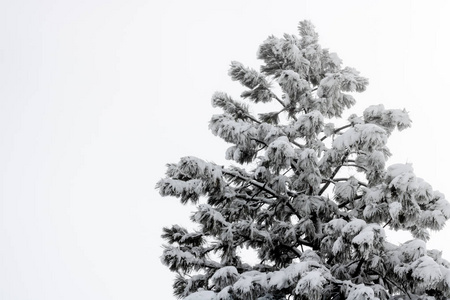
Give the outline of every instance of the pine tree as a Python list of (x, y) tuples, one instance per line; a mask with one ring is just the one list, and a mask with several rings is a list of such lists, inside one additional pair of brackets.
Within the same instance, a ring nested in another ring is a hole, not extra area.
[[(342, 121), (343, 111), (356, 103), (351, 93), (364, 91), (369, 83), (355, 68), (343, 67), (341, 58), (318, 45), (318, 36), (309, 20), (298, 23), (299, 36), (285, 34), (282, 39), (271, 35), (260, 46), (256, 56), (263, 62), (259, 72), (233, 61), (228, 74), (246, 88), (240, 97), (251, 103), (273, 103), (280, 106), (278, 110), (253, 115), (247, 105), (222, 92), (216, 92), (212, 97), (212, 105), (223, 110), (222, 114), (212, 116), (209, 127), (213, 133), (232, 145), (226, 152), (226, 158), (235, 161), (234, 165), (225, 167), (194, 157), (184, 157), (177, 163), (168, 165), (166, 177), (156, 183), (161, 195), (178, 197), (183, 204), (190, 202), (197, 205), (197, 211), (190, 217), (199, 229), (192, 231), (177, 225), (163, 228), (164, 247), (162, 262), (177, 274), (173, 287), (175, 295), (186, 300), (283, 299), (445, 299), (450, 296), (450, 265), (437, 250), (428, 250), (426, 246), (430, 230), (441, 230), (450, 215), (450, 206), (441, 193), (434, 191), (428, 183), (415, 175), (410, 164), (385, 165), (390, 153), (386, 145), (391, 132), (411, 127), (411, 120), (405, 110), (387, 109), (382, 105), (369, 106), (361, 116), (353, 115)], [(411, 232), (413, 239), (400, 245), (389, 243), (384, 232), (386, 228)], [(259, 263), (250, 266), (239, 254), (242, 247), (253, 249)]]

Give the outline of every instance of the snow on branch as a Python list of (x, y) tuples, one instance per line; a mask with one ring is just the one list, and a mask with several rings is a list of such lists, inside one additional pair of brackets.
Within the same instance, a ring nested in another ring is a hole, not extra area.
[(387, 132), (389, 134), (396, 128), (401, 131), (411, 126), (412, 122), (408, 114), (405, 110), (393, 109), (385, 109), (383, 104), (369, 106), (363, 113), (365, 122), (369, 123), (373, 123), (378, 125), (384, 128)]

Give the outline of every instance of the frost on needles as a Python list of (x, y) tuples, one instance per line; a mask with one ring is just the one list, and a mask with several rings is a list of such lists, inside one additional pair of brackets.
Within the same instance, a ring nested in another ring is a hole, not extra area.
[[(441, 252), (426, 248), (430, 230), (441, 230), (450, 216), (450, 205), (441, 193), (436, 191), (423, 179), (416, 177), (410, 164), (385, 165), (390, 153), (386, 145), (389, 136), (395, 129), (402, 130), (410, 126), (411, 120), (403, 109), (387, 109), (382, 105), (369, 106), (361, 116), (351, 115), (346, 121), (340, 116), (355, 103), (353, 92), (364, 92), (369, 81), (353, 68), (343, 67), (341, 58), (318, 45), (318, 35), (309, 21), (299, 23), (299, 37), (287, 34), (280, 38), (271, 36), (262, 43), (257, 54), (262, 63), (260, 72), (233, 61), (228, 74), (244, 86), (240, 102), (223, 92), (216, 92), (212, 97), (212, 105), (223, 110), (222, 114), (212, 116), (209, 127), (213, 134), (231, 144), (226, 153), (226, 158), (235, 162), (233, 166), (225, 167), (194, 157), (184, 157), (177, 163), (168, 165), (166, 177), (156, 183), (161, 195), (178, 197), (183, 204), (194, 203), (198, 207), (190, 219), (199, 226), (193, 232), (177, 225), (163, 228), (164, 247), (162, 262), (177, 274), (173, 286), (175, 295), (185, 300), (223, 300), (246, 299), (256, 300), (295, 299), (442, 299), (450, 298), (450, 263), (441, 257)], [(409, 231), (414, 239), (398, 246), (387, 241), (385, 227), (395, 230)], [(274, 102), (280, 109), (253, 115), (247, 103), (263, 103)], [(242, 247), (253, 249), (259, 263), (251, 265), (239, 254)]]

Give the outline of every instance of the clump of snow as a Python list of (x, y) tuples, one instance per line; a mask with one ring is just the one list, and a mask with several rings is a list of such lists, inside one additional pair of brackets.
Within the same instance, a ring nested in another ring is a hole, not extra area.
[(265, 159), (270, 162), (274, 165), (276, 169), (281, 168), (287, 168), (290, 166), (291, 160), (295, 155), (295, 152), (291, 144), (286, 136), (281, 136), (271, 143), (268, 147), (265, 154)]
[(227, 266), (219, 269), (215, 272), (211, 278), (211, 281), (217, 286), (222, 288), (232, 284), (236, 281), (239, 275), (238, 271), (237, 270), (234, 266)]
[(337, 67), (341, 65), (342, 63), (342, 59), (340, 59), (336, 53), (333, 52), (329, 53), (329, 55), (330, 58), (332, 63)]
[(370, 224), (363, 229), (352, 239), (352, 243), (358, 247), (358, 251), (367, 259), (370, 253), (373, 253), (376, 245), (381, 245), (382, 240), (386, 237), (383, 229), (377, 224)]
[(322, 129), (324, 125), (324, 119), (322, 115), (319, 111), (312, 111), (312, 112), (300, 116), (294, 125), (294, 128), (299, 132), (300, 136), (305, 137), (312, 137), (322, 131)]
[(342, 237), (338, 237), (334, 243), (333, 242), (332, 251), (333, 255), (335, 255), (343, 251), (345, 246), (344, 242)]
[(419, 239), (416, 239), (408, 241), (401, 245), (399, 249), (406, 259), (411, 261), (416, 260), (426, 254), (426, 244), (423, 240)]
[(423, 178), (416, 178), (417, 184), (417, 188), (416, 199), (418, 203), (427, 203), (432, 199), (433, 195), (433, 191), (431, 185), (422, 179)]
[(437, 199), (431, 207), (442, 212), (446, 219), (449, 219), (450, 217), (450, 204), (444, 197), (444, 195), (439, 192), (436, 192), (435, 190), (433, 198), (436, 199)]
[(334, 219), (330, 221), (325, 225), (325, 230), (327, 234), (337, 236), (341, 234), (341, 231), (344, 226), (347, 225), (348, 222), (343, 219)]
[(327, 137), (332, 135), (333, 134), (334, 134), (335, 127), (334, 123), (328, 123), (324, 125), (323, 132)]
[(232, 287), (234, 291), (243, 296), (249, 298), (249, 295), (251, 295), (253, 290), (259, 288), (267, 288), (268, 277), (266, 273), (264, 273), (257, 271), (248, 271), (241, 274), (240, 275), (238, 280), (234, 283)]
[(433, 230), (439, 230), (443, 228), (447, 219), (441, 211), (437, 210), (426, 210), (421, 213), (420, 218), (420, 222), (425, 226)]
[(358, 234), (352, 239), (352, 243), (360, 246), (365, 244), (370, 245), (372, 245), (374, 241), (375, 235), (373, 231), (370, 227), (366, 227)]
[(230, 294), (231, 286), (226, 286), (228, 287), (223, 288), (217, 295), (215, 300), (230, 300), (232, 299)]
[(269, 283), (268, 283), (270, 287), (277, 287), (275, 288), (280, 289), (284, 288), (289, 285), (288, 280), (288, 278), (286, 273), (284, 270), (280, 270), (278, 271), (272, 272), (270, 275)]
[(295, 289), (295, 294), (308, 295), (309, 299), (317, 300), (321, 299), (323, 287), (323, 284), (327, 281), (323, 276), (319, 270), (313, 270), (305, 274), (300, 280), (299, 280)]
[(207, 204), (202, 204), (198, 206), (198, 211), (193, 215), (193, 219), (197, 222), (200, 223), (211, 222), (218, 225), (228, 226), (229, 224), (218, 210), (214, 209), (211, 205)]
[(400, 164), (395, 164), (391, 165), (387, 168), (387, 172), (386, 174), (388, 183), (389, 182), (396, 177), (404, 173), (413, 173), (413, 169), (412, 164), (408, 163), (404, 164), (402, 164), (398, 163)]
[(399, 214), (402, 209), (402, 206), (400, 202), (396, 201), (395, 201), (389, 204), (389, 213), (392, 219), (396, 220)]
[(347, 181), (341, 182), (337, 182), (335, 185), (335, 195), (336, 199), (341, 200), (350, 200), (355, 198), (356, 193), (358, 186), (358, 181), (355, 177), (351, 176)]
[(408, 114), (405, 110), (395, 109), (385, 109), (383, 104), (369, 106), (364, 112), (363, 115), (366, 122), (376, 123), (385, 128), (390, 134), (396, 126), (400, 130), (410, 127), (412, 122)]
[(339, 150), (344, 150), (356, 147), (363, 150), (370, 150), (383, 148), (387, 142), (387, 136), (385, 130), (377, 125), (373, 124), (357, 124), (353, 127), (348, 129), (341, 135), (336, 138), (333, 143), (333, 147)]
[(357, 234), (365, 227), (367, 226), (366, 222), (364, 220), (358, 219), (354, 219), (345, 225), (342, 229), (342, 233), (343, 237), (348, 238), (352, 238)]
[(212, 291), (202, 290), (204, 291), (199, 291), (191, 294), (185, 298), (183, 299), (186, 300), (215, 300), (216, 298), (216, 293), (215, 293)]
[[(310, 89), (310, 86), (307, 80), (302, 79), (298, 73), (292, 70), (283, 70), (280, 75), (278, 81), (284, 92), (288, 95), (287, 99), (291, 99), (295, 101), (298, 97), (300, 93), (303, 93)], [(288, 102), (284, 104), (289, 105), (289, 101)]]
[(398, 175), (394, 178), (392, 180), (389, 185), (389, 187), (394, 187), (395, 189), (404, 193), (411, 192), (413, 192), (417, 190), (418, 186), (415, 175), (410, 172), (406, 172), (399, 175)]
[(411, 264), (410, 268), (412, 271), (412, 277), (424, 282), (423, 283), (426, 287), (431, 288), (436, 285), (439, 281), (443, 279), (443, 275), (440, 267), (431, 257), (427, 256), (423, 256)]
[(349, 300), (370, 300), (375, 299), (374, 291), (369, 287), (364, 285), (365, 284), (360, 284), (355, 286), (351, 289), (351, 290), (346, 299)]

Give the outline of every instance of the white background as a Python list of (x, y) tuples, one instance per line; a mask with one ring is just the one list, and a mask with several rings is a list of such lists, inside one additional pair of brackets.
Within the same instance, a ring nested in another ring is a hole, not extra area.
[[(173, 275), (158, 261), (162, 251), (161, 228), (175, 223), (186, 224), (192, 207), (182, 207), (176, 199), (161, 198), (154, 188), (157, 181), (164, 176), (165, 163), (178, 161), (181, 156), (192, 155), (223, 164), (226, 144), (208, 132), (208, 121), (215, 110), (210, 107), (210, 97), (215, 90), (225, 91), (237, 99), (242, 89), (226, 75), (230, 62), (236, 60), (257, 69), (256, 49), (268, 35), (296, 34), (299, 20), (310, 19), (316, 26), (322, 46), (338, 53), (346, 65), (354, 67), (371, 80), (366, 93), (354, 95), (359, 103), (352, 111), (359, 113), (369, 105), (382, 103), (388, 108), (407, 108), (413, 120), (413, 127), (401, 133), (394, 133), (389, 143), (393, 156), (388, 163), (412, 162), (417, 174), (449, 196), (448, 110), (450, 79), (450, 5), (448, 1), (388, 1), (186, 1), (92, 0), (88, 1), (2, 0), (0, 6), (0, 299), (173, 299), (171, 287)], [(428, 248), (443, 249), (445, 258), (450, 259), (449, 229), (434, 234)], [(393, 234), (390, 241), (399, 243), (405, 235)]]

